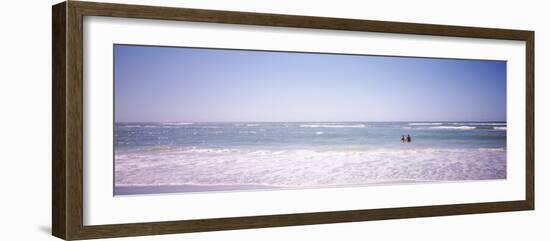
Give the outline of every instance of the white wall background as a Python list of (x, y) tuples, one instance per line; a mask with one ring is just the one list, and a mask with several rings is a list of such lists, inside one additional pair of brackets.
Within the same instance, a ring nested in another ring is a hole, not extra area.
[[(528, 212), (486, 214), (322, 225), (157, 236), (153, 237), (124, 238), (119, 240), (186, 240), (190, 241), (209, 240), (364, 240), (522, 240), (548, 240), (550, 234), (547, 228), (550, 221), (550, 149), (546, 148), (550, 143), (544, 135), (550, 133), (550, 108), (544, 107), (550, 98), (545, 92), (549, 91), (550, 65), (550, 33), (548, 7), (545, 1), (524, 0), (520, 1), (484, 1), (466, 0), (450, 2), (433, 0), (401, 1), (391, 0), (371, 2), (346, 0), (330, 1), (300, 0), (257, 1), (247, 0), (225, 1), (220, 0), (184, 1), (165, 0), (161, 1), (130, 0), (114, 2), (125, 2), (197, 8), (293, 14), (398, 21), (489, 27), (536, 30), (536, 40), (536, 210)], [(58, 1), (8, 1), (3, 3), (0, 15), (0, 188), (0, 240), (57, 240), (50, 235), (51, 203), (51, 46), (51, 5)]]

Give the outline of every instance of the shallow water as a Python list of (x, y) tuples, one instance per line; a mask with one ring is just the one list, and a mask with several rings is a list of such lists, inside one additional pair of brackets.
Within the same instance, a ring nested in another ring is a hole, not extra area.
[[(234, 186), (236, 191), (241, 186), (311, 187), (354, 185), (385, 182), (394, 183), (428, 181), (506, 179), (506, 123), (500, 122), (297, 122), (281, 123), (115, 123), (115, 186), (132, 186), (209, 185), (214, 186), (223, 185)], [(400, 137), (411, 134), (412, 142), (402, 144)], [(151, 193), (155, 193), (153, 189), (143, 189)]]

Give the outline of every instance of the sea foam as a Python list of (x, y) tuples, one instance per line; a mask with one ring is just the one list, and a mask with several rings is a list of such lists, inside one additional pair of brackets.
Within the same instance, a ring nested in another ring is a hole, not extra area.
[(191, 148), (189, 149), (159, 149), (146, 151), (119, 153), (115, 154), (115, 185), (120, 186), (142, 185), (147, 186), (172, 185), (257, 185), (291, 187), (308, 187), (334, 185), (352, 185), (382, 182), (468, 180), (506, 179), (506, 148), (440, 149), (429, 148), (421, 149), (402, 149), (344, 150), (324, 151), (303, 149), (295, 150), (257, 150), (202, 148)]

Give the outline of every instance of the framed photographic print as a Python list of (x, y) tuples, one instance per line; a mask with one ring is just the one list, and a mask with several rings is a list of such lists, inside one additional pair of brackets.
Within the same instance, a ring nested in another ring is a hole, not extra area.
[(53, 136), (52, 225), (53, 235), (68, 240), (330, 223), (527, 210), (534, 210), (534, 32), (530, 31), (238, 12), (68, 1), (53, 6)]

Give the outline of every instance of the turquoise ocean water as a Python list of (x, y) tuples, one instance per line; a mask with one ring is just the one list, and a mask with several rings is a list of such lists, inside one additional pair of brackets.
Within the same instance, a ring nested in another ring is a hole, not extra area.
[[(359, 185), (382, 183), (395, 183), (506, 179), (506, 122), (297, 122), (199, 123), (171, 122), (167, 123), (115, 123), (115, 151), (114, 155), (115, 169), (115, 187), (150, 187), (147, 192), (154, 192), (156, 186), (226, 186), (240, 189), (247, 186), (278, 187), (292, 188)], [(410, 135), (413, 141), (403, 143), (400, 139), (402, 135)]]

